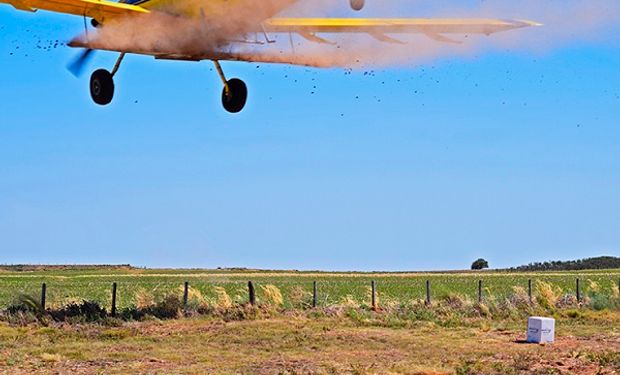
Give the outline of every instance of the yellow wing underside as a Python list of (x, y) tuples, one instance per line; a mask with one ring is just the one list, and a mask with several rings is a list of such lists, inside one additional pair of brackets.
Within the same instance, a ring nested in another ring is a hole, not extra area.
[(16, 9), (30, 11), (43, 10), (66, 14), (82, 16), (96, 19), (100, 21), (117, 17), (125, 16), (129, 16), (148, 13), (150, 11), (142, 7), (126, 4), (103, 0), (0, 0), (1, 3), (7, 3), (13, 5)]

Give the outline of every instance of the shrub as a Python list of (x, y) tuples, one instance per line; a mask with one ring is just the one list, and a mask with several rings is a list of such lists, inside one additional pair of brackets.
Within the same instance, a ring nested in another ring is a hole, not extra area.
[(71, 303), (58, 310), (50, 311), (50, 313), (55, 321), (64, 321), (68, 319), (76, 318), (88, 322), (93, 322), (103, 320), (107, 315), (106, 310), (100, 306), (97, 302), (84, 300), (80, 303)]
[(29, 295), (22, 294), (18, 296), (18, 297), (15, 303), (8, 307), (7, 312), (10, 314), (15, 314), (20, 312), (25, 313), (27, 312), (32, 313), (39, 313), (43, 311), (43, 309), (38, 299)]
[(179, 317), (183, 308), (183, 304), (180, 298), (175, 295), (171, 294), (164, 297), (164, 299), (153, 306), (149, 308), (144, 311), (146, 314), (151, 315), (157, 318), (164, 319), (170, 319)]

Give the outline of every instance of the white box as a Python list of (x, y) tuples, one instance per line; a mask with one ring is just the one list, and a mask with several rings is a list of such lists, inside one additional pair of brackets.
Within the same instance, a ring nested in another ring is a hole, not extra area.
[(529, 317), (528, 322), (527, 342), (534, 343), (554, 343), (555, 327), (555, 319), (551, 318), (541, 317)]

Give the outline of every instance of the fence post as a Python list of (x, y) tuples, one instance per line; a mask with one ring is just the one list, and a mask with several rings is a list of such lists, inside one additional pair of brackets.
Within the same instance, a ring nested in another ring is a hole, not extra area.
[(251, 305), (255, 305), (256, 303), (256, 298), (254, 286), (252, 282), (253, 281), (248, 281), (249, 300), (249, 301)]
[(482, 285), (483, 281), (482, 280), (478, 280), (478, 302), (479, 304), (482, 303), (483, 297)]
[(430, 280), (427, 280), (426, 283), (426, 305), (431, 305), (431, 293)]
[(184, 282), (184, 288), (183, 301), (183, 305), (184, 309), (187, 309), (189, 292), (189, 284), (186, 280), (186, 282)]
[(376, 311), (376, 284), (374, 280), (372, 280), (371, 283), (371, 304), (373, 312), (375, 309)]
[(42, 283), (41, 290), (41, 301), (40, 299), (41, 309), (43, 313), (46, 309), (46, 283)]
[(580, 281), (578, 277), (576, 280), (576, 297), (578, 302), (581, 302), (580, 285)]
[(315, 281), (313, 281), (313, 294), (312, 307), (315, 308), (317, 307), (317, 302), (318, 298), (317, 291), (317, 282)]
[(530, 279), (528, 279), (528, 293), (529, 301), (531, 304), (533, 300), (532, 295), (532, 280)]
[(112, 287), (112, 299), (111, 316), (115, 317), (117, 308), (116, 306), (117, 300), (117, 283), (115, 282), (113, 282)]

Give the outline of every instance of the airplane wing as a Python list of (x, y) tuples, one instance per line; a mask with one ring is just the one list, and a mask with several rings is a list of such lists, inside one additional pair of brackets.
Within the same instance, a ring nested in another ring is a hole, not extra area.
[(34, 12), (38, 10), (43, 10), (67, 14), (82, 16), (97, 19), (100, 23), (105, 19), (110, 19), (122, 16), (136, 15), (149, 13), (149, 10), (139, 6), (103, 0), (0, 0), (0, 3), (7, 3), (13, 5), (16, 9)]
[(265, 21), (263, 25), (267, 31), (276, 32), (292, 32), (302, 34), (327, 33), (367, 33), (373, 35), (401, 33), (418, 33), (430, 35), (453, 34), (484, 34), (489, 35), (494, 33), (518, 28), (542, 25), (535, 22), (522, 20), (479, 19), (471, 18), (400, 18), (396, 19), (378, 18), (272, 18)]
[[(432, 39), (443, 42), (454, 42), (443, 34), (484, 34), (488, 35), (498, 32), (532, 26), (540, 26), (536, 22), (521, 20), (515, 20), (456, 18), (401, 18), (397, 19), (379, 18), (370, 19), (358, 18), (270, 18), (261, 23), (258, 29), (253, 28), (247, 31), (271, 33), (296, 33), (310, 41), (321, 43), (331, 43), (317, 35), (317, 33), (336, 33), (367, 34), (381, 41), (395, 43), (402, 43), (387, 34), (423, 34)], [(147, 43), (143, 45), (121, 45), (94, 38), (86, 38), (82, 36), (71, 41), (68, 46), (149, 55), (162, 59), (198, 61), (203, 60), (220, 60), (258, 62), (281, 63), (311, 66), (323, 66), (324, 63), (292, 54), (272, 54), (255, 51), (251, 53), (235, 52), (207, 45), (200, 49), (188, 51), (180, 49), (153, 49), (154, 43)]]

